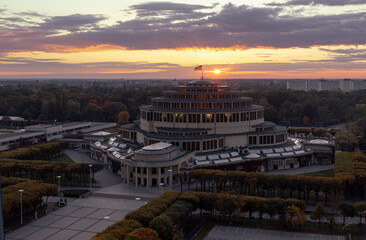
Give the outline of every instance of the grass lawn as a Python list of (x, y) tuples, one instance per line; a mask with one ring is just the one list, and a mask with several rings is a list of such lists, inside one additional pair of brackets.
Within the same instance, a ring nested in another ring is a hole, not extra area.
[(65, 154), (62, 154), (58, 156), (51, 161), (55, 162), (70, 163), (75, 163), (70, 157)]
[(308, 173), (302, 174), (303, 175), (309, 176), (320, 177), (332, 177), (332, 179), (335, 175), (334, 176), (334, 171), (333, 169), (329, 169), (329, 170), (320, 171)]

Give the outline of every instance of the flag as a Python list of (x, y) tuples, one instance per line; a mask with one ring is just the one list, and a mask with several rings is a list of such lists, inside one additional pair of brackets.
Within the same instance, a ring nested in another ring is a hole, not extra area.
[(202, 70), (202, 65), (198, 65), (200, 66), (194, 68), (195, 71), (200, 70)]

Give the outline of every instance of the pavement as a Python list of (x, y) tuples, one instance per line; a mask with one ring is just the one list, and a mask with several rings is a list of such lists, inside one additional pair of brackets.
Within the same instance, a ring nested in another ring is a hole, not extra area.
[(263, 173), (267, 174), (282, 174), (295, 175), (308, 173), (322, 171), (332, 169), (334, 168), (334, 165), (311, 165), (313, 166), (308, 166), (299, 168), (295, 168), (284, 170), (274, 170), (266, 172)]
[[(100, 171), (94, 174), (94, 177), (96, 181), (100, 184), (101, 188), (103, 188), (111, 186), (122, 183), (123, 181), (121, 177), (116, 174), (115, 174), (109, 170), (107, 165), (105, 165), (103, 169)], [(68, 155), (74, 162), (79, 163), (102, 164), (98, 161), (93, 159), (86, 153), (84, 153), (73, 150), (67, 149), (64, 153)]]
[(204, 239), (207, 240), (239, 240), (243, 239), (250, 240), (260, 240), (267, 239), (276, 240), (293, 239), (306, 240), (310, 239), (315, 240), (319, 239), (324, 240), (344, 240), (345, 238), (344, 236), (334, 235), (328, 235), (308, 233), (298, 232), (275, 231), (273, 230), (265, 230), (257, 228), (247, 228), (243, 227), (215, 225)]
[(14, 231), (7, 233), (5, 237), (6, 240), (34, 240), (89, 240), (97, 233), (102, 231), (107, 227), (124, 218), (127, 213), (136, 209), (143, 205), (145, 202), (136, 200), (93, 197), (94, 196), (84, 199), (77, 199), (65, 206), (57, 210)]
[[(157, 188), (150, 189), (142, 188), (136, 188), (122, 183), (122, 179), (116, 174), (112, 173), (106, 165), (103, 170), (95, 174), (95, 179), (102, 188), (93, 188), (93, 194), (87, 198), (76, 199), (68, 198), (68, 205), (54, 211), (45, 216), (30, 223), (16, 230), (6, 234), (6, 240), (34, 240), (32, 239), (43, 240), (49, 239), (56, 240), (88, 240), (97, 233), (103, 231), (104, 229), (118, 221), (122, 220), (127, 213), (134, 210), (161, 193), (161, 190)], [(65, 153), (73, 160), (78, 163), (101, 163), (91, 158), (88, 154), (72, 150), (67, 150)], [(49, 203), (58, 201), (58, 197), (49, 197)], [(60, 188), (62, 189), (69, 189), (70, 187)], [(76, 189), (89, 189), (79, 187)]]

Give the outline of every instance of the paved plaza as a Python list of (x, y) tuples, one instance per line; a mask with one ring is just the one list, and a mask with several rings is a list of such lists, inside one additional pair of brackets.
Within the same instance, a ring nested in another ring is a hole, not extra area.
[(208, 234), (205, 240), (239, 240), (243, 239), (250, 240), (261, 240), (265, 239), (278, 240), (286, 240), (286, 239), (290, 240), (294, 239), (305, 240), (344, 240), (345, 236), (314, 234), (310, 233), (288, 232), (282, 231), (266, 230), (255, 228), (247, 228), (243, 227), (229, 226), (215, 225)]
[(322, 171), (327, 170), (334, 169), (334, 164), (330, 165), (315, 165), (298, 168), (289, 169), (283, 170), (275, 170), (264, 172), (266, 174), (284, 174), (293, 175), (304, 174), (314, 172)]
[(139, 201), (128, 199), (105, 198), (95, 197), (92, 196), (86, 199), (78, 199), (70, 203), (66, 206), (30, 223), (23, 227), (6, 234), (6, 240), (18, 240), (22, 239), (27, 240), (42, 240), (46, 239), (53, 240), (88, 240), (97, 233), (116, 222), (124, 218), (127, 213), (136, 209), (145, 203), (144, 201)]

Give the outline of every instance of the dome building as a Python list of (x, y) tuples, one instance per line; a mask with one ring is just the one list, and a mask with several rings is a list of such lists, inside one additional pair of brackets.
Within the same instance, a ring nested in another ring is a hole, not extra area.
[(231, 91), (229, 87), (207, 80), (197, 80), (189, 83), (185, 86), (179, 86), (173, 91), (165, 91), (163, 97), (152, 98), (152, 104), (140, 107), (140, 119), (131, 124), (122, 126), (122, 134), (108, 140), (98, 141), (90, 144), (90, 155), (95, 159), (107, 164), (110, 170), (118, 174), (123, 178), (125, 183), (132, 184), (136, 186), (157, 187), (176, 184), (187, 176), (191, 170), (200, 168), (260, 172), (275, 170), (282, 170), (317, 164), (330, 164), (334, 162), (334, 142), (330, 140), (327, 144), (316, 142), (307, 142), (302, 139), (294, 138), (288, 138), (287, 128), (264, 120), (264, 107), (253, 104), (253, 99), (243, 96), (243, 92)]
[(264, 146), (274, 146), (282, 144), (287, 141), (287, 131), (285, 127), (277, 126), (273, 123), (264, 121), (264, 107), (253, 104), (253, 99), (248, 97), (244, 97), (242, 92), (236, 91), (231, 91), (228, 86), (223, 86), (208, 80), (197, 80), (189, 83), (185, 86), (178, 86), (175, 91), (165, 91), (163, 97), (157, 97), (152, 99), (152, 105), (139, 107), (141, 112), (139, 121), (122, 127), (122, 137), (127, 140), (137, 141), (145, 146), (159, 142), (169, 142), (185, 151), (205, 152), (219, 150), (225, 147)]

